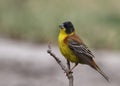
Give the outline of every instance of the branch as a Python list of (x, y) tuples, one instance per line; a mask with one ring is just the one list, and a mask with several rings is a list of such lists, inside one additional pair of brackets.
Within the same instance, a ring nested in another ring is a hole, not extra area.
[(69, 72), (69, 70), (70, 64), (67, 64), (68, 68), (65, 67), (60, 59), (59, 60), (57, 56), (56, 58), (56, 56), (52, 51), (50, 44), (49, 42), (48, 47), (47, 53), (49, 53), (56, 61), (60, 66), (64, 72), (65, 72), (67, 77), (69, 81), (69, 86), (73, 86), (73, 77), (72, 72)]

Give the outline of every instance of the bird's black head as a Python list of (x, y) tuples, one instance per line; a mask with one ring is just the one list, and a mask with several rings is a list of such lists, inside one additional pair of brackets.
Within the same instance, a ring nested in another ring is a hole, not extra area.
[(75, 30), (73, 25), (70, 21), (66, 21), (68, 22), (64, 22), (62, 25), (58, 26), (62, 29), (65, 29), (65, 32), (68, 34), (70, 34)]

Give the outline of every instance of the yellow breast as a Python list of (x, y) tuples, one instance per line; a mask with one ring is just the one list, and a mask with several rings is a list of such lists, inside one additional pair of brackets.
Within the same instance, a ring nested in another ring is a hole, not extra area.
[(76, 62), (75, 63), (79, 62), (79, 60), (76, 56), (71, 50), (68, 45), (64, 42), (64, 39), (68, 36), (65, 32), (64, 30), (60, 30), (60, 33), (58, 38), (59, 46), (61, 52), (65, 58), (72, 62)]

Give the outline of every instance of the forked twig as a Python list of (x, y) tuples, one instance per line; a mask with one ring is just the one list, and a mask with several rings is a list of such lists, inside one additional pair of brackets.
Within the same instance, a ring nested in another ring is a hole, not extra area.
[[(67, 77), (69, 81), (69, 86), (73, 86), (73, 77), (72, 72), (69, 72), (69, 68), (66, 68), (63, 64), (61, 60), (59, 59), (58, 58), (52, 51), (51, 46), (49, 41), (47, 53), (49, 53), (56, 61), (60, 66), (64, 72), (65, 72)], [(67, 67), (70, 67), (70, 64), (67, 64)]]

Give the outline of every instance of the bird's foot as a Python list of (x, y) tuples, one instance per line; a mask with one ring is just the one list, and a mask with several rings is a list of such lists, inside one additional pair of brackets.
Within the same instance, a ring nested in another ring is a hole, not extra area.
[(73, 73), (72, 70), (68, 70), (66, 73), (66, 77), (67, 76), (72, 73)]

